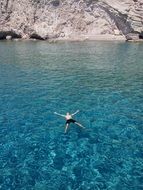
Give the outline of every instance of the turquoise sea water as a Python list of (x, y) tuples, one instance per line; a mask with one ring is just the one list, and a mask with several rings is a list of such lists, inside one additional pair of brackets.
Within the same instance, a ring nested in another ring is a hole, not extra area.
[[(48, 44), (47, 42), (0, 42), (0, 189), (5, 190), (143, 190), (143, 44), (139, 44), (112, 42), (93, 42)], [(65, 123), (64, 119), (53, 114), (54, 110), (63, 114), (67, 112), (74, 112), (78, 109), (81, 111), (74, 118), (84, 125), (87, 129), (81, 129), (73, 124), (65, 135), (64, 130)]]

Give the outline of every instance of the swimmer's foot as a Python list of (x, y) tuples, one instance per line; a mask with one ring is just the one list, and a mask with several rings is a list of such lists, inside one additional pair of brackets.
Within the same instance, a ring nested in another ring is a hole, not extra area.
[(86, 128), (84, 126), (77, 122), (75, 122), (75, 124), (82, 128)]

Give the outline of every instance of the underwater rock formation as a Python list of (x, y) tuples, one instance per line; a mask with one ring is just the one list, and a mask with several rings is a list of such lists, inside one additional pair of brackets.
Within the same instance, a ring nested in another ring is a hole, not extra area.
[(134, 34), (135, 38), (142, 38), (143, 26), (143, 0), (77, 0), (0, 0), (0, 39), (5, 39), (7, 35), (13, 38), (17, 38), (21, 37), (25, 39), (29, 38), (33, 38), (43, 40), (47, 39), (72, 40), (99, 39), (105, 38), (114, 39), (124, 39), (130, 33)]

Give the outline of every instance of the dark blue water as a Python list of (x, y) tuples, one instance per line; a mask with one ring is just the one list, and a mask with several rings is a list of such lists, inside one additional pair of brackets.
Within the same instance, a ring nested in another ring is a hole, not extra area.
[[(0, 189), (5, 190), (139, 190), (143, 189), (143, 44), (138, 44), (106, 42), (90, 42), (49, 44), (46, 42), (1, 42), (0, 45)], [(64, 134), (65, 122), (63, 118), (52, 114), (56, 111), (64, 114), (67, 112), (74, 112), (78, 109), (81, 111), (74, 118), (86, 127), (86, 129), (81, 129), (72, 123), (67, 134)]]

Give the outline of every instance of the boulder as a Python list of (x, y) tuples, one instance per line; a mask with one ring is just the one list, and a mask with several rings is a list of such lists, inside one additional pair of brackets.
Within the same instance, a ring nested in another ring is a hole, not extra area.
[(12, 36), (8, 35), (7, 37), (6, 35), (6, 40), (12, 40)]
[(125, 36), (127, 41), (133, 40), (134, 41), (139, 40), (139, 34), (137, 33), (129, 33)]

